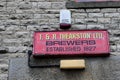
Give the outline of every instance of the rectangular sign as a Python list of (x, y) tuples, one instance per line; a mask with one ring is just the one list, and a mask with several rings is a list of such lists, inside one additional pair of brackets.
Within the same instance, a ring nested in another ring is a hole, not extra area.
[(58, 31), (54, 32), (56, 31), (42, 32), (35, 32), (34, 35), (34, 40), (33, 51), (33, 55), (109, 55), (109, 47), (108, 32), (105, 30), (84, 30), (80, 31)]
[(120, 0), (74, 0), (77, 2), (95, 2), (108, 1), (120, 1)]

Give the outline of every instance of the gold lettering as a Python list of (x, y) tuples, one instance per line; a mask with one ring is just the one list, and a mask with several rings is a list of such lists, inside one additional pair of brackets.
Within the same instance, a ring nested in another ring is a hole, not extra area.
[(42, 34), (38, 35), (40, 36), (40, 40), (42, 40)]
[(66, 34), (60, 34), (60, 39), (66, 39)]
[(53, 39), (56, 39), (56, 34), (54, 34), (52, 35)]
[(46, 38), (47, 40), (51, 38), (50, 37), (49, 34), (46, 34)]
[(84, 33), (84, 38), (90, 38), (91, 37), (90, 33)]
[(93, 33), (93, 38), (97, 38), (98, 39), (103, 38), (103, 34), (101, 33), (95, 33), (94, 35)]
[(91, 38), (91, 33), (73, 33), (75, 34), (69, 33), (71, 34), (65, 33), (67, 34), (60, 34), (60, 39), (73, 39), (86, 38)]

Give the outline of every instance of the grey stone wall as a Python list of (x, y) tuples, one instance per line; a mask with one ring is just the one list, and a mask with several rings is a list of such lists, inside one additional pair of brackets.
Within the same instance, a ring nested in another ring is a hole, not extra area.
[[(69, 0), (0, 0), (0, 80), (7, 80), (8, 75), (9, 59), (17, 57), (26, 57), (26, 52), (27, 50), (32, 49), (32, 44), (33, 32), (36, 31), (44, 31), (57, 30), (61, 30), (59, 27), (59, 11), (62, 9), (66, 9), (65, 3)], [(120, 8), (105, 8), (101, 9), (98, 8), (94, 9), (69, 9), (72, 13), (72, 27), (70, 30), (92, 29), (108, 29), (110, 38), (110, 42), (111, 54), (118, 55), (119, 55), (120, 49)]]

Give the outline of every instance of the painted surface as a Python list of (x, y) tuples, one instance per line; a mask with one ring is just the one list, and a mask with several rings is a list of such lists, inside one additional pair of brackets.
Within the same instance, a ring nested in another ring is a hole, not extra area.
[(80, 55), (78, 54), (82, 55), (86, 55), (91, 54), (89, 55), (100, 54), (108, 54), (109, 52), (109, 48), (108, 33), (105, 29), (105, 31), (103, 30), (97, 31), (88, 30), (86, 31), (63, 31), (57, 32), (59, 31), (53, 32), (36, 32), (34, 33), (34, 37), (33, 54), (36, 55)]

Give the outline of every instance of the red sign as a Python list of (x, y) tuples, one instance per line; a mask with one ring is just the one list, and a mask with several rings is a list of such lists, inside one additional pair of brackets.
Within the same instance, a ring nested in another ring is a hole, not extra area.
[(35, 32), (34, 35), (34, 40), (33, 51), (33, 55), (103, 55), (101, 54), (106, 55), (110, 54), (109, 53), (109, 49), (108, 32), (105, 30), (84, 30), (80, 31), (58, 31), (54, 32), (56, 31), (50, 32)]
[(120, 1), (120, 0), (74, 0), (77, 2), (95, 2), (108, 1)]

